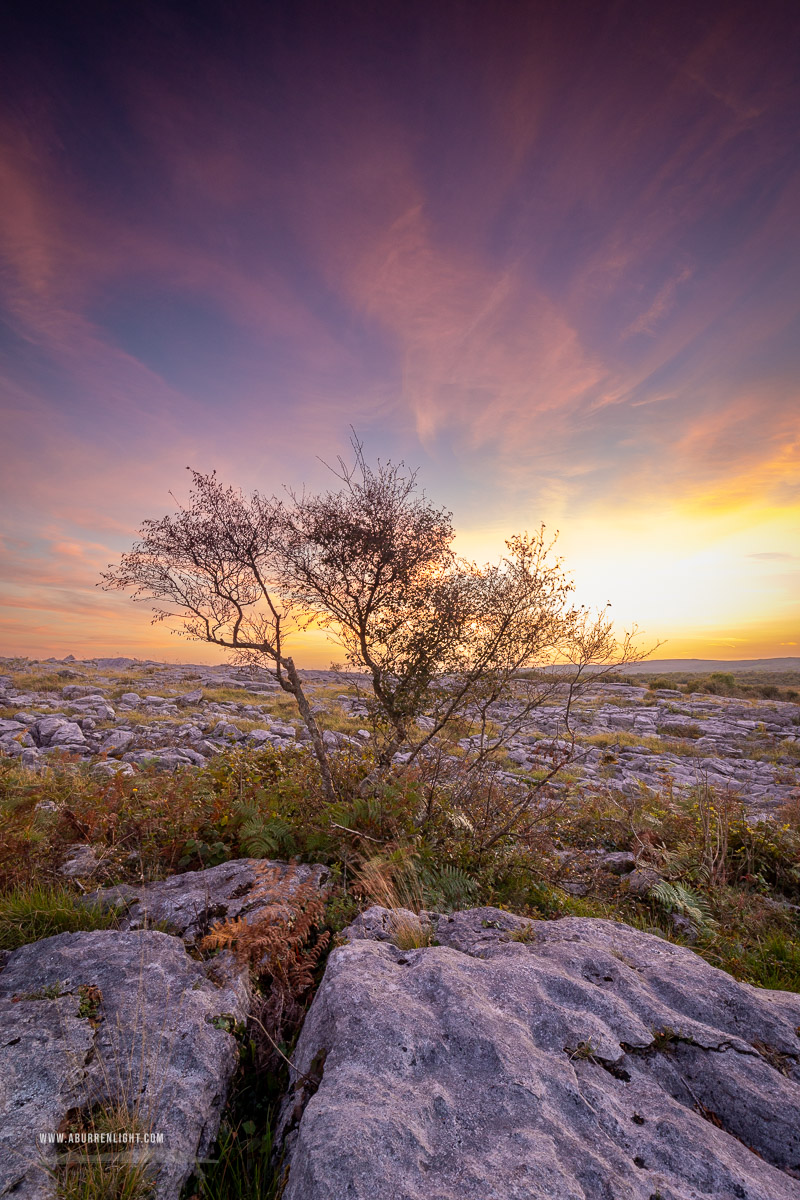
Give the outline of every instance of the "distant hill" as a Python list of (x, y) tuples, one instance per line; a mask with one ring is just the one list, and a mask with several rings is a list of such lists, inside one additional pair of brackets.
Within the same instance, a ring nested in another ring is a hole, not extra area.
[(763, 671), (779, 672), (784, 671), (800, 671), (800, 657), (767, 658), (752, 660), (669, 659), (653, 659), (620, 668), (625, 674), (654, 674), (680, 672), (700, 673), (719, 672)]
[[(800, 672), (800, 656), (746, 660), (723, 660), (682, 658), (668, 659), (651, 659), (619, 668), (622, 674), (659, 674), (680, 673), (707, 674), (715, 671), (732, 672), (758, 671), (763, 672)], [(231, 664), (215, 664), (167, 663), (149, 659), (143, 660), (126, 657), (104, 657), (80, 660), (70, 655), (62, 659), (50, 658), (43, 660), (30, 660), (51, 663), (78, 663), (82, 665), (93, 665), (102, 669), (112, 669), (180, 666), (184, 667), (195, 666), (201, 670), (212, 672), (230, 670)]]

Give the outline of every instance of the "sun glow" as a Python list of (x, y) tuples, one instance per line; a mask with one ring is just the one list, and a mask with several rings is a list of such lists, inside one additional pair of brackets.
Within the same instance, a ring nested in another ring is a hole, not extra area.
[[(575, 583), (575, 601), (597, 609), (609, 603), (617, 632), (638, 625), (643, 645), (666, 641), (658, 655), (672, 657), (686, 652), (696, 657), (727, 657), (721, 651), (738, 651), (733, 657), (748, 657), (753, 646), (753, 656), (785, 656), (786, 646), (800, 635), (800, 554), (794, 552), (799, 542), (800, 512), (790, 509), (721, 506), (710, 511), (698, 503), (687, 503), (667, 511), (632, 513), (630, 509), (609, 511), (567, 520), (553, 550), (562, 556)], [(460, 553), (480, 559), (503, 552), (503, 535), (496, 527), (466, 532), (457, 539)]]

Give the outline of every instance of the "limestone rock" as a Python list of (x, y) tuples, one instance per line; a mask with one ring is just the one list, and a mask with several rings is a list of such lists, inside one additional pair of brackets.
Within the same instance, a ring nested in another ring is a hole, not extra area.
[(112, 754), (121, 753), (127, 750), (135, 739), (135, 734), (129, 730), (117, 729), (109, 732), (99, 747), (99, 753)]
[(79, 701), (77, 700), (72, 702), (72, 708), (81, 712), (86, 712), (91, 714), (95, 718), (101, 720), (114, 720), (116, 716), (116, 712), (112, 706), (106, 702), (104, 698), (99, 696), (93, 696)]
[(636, 860), (634, 854), (628, 851), (604, 853), (599, 860), (599, 865), (605, 870), (613, 874), (622, 876), (630, 873), (634, 871), (636, 864)]
[(177, 750), (146, 749), (137, 751), (126, 751), (121, 761), (164, 771), (175, 771), (190, 764)]
[(261, 728), (263, 729), (255, 729), (249, 732), (247, 740), (250, 744), (257, 747), (262, 747), (272, 742), (274, 736), (270, 730)]
[(8, 735), (14, 736), (26, 733), (28, 727), (19, 721), (7, 719), (0, 719), (0, 737), (4, 737)]
[[(69, 722), (66, 717), (56, 716), (49, 716), (37, 720), (30, 728), (35, 735), (40, 746), (46, 746), (50, 744), (51, 739), (59, 730), (65, 726), (73, 723)], [(76, 724), (75, 729), (83, 736)]]
[(189, 747), (181, 747), (179, 753), (184, 759), (198, 766), (203, 766), (205, 763), (205, 757), (197, 751)]
[(192, 723), (181, 727), (177, 731), (177, 735), (190, 741), (198, 741), (202, 739), (203, 735), (202, 729)]
[(241, 730), (233, 723), (223, 721), (219, 721), (211, 732), (210, 737), (221, 738), (233, 741), (239, 740), (245, 736)]
[(164, 1142), (150, 1150), (153, 1167), (157, 1172), (156, 1200), (178, 1200), (182, 1185), (214, 1142), (229, 1082), (237, 1061), (236, 1041), (228, 1030), (247, 1014), (247, 988), (241, 977), (228, 987), (211, 981), (203, 964), (190, 958), (180, 940), (161, 933), (101, 931), (61, 935), (22, 947), (10, 956), (0, 978), (0, 1196), (13, 1195), (14, 1200), (55, 1200), (55, 1181), (46, 1168), (55, 1164), (55, 1148), (37, 1145), (39, 1133), (55, 1132), (70, 1114), (122, 1102)]
[(87, 901), (104, 903), (110, 906), (124, 904), (128, 910), (120, 919), (121, 928), (136, 929), (144, 925), (163, 924), (190, 943), (204, 936), (215, 921), (231, 918), (252, 918), (274, 903), (278, 895), (291, 895), (300, 885), (311, 878), (322, 888), (329, 871), (322, 865), (294, 864), (266, 860), (238, 859), (203, 870), (171, 876), (166, 880), (137, 887), (125, 885), (101, 889), (87, 897)]
[(297, 731), (295, 726), (285, 722), (275, 720), (271, 722), (271, 731), (279, 737), (284, 739), (295, 738)]
[(626, 881), (628, 891), (632, 894), (637, 896), (646, 897), (650, 890), (662, 880), (662, 876), (656, 871), (650, 868), (644, 867), (632, 871), (627, 877)]
[(24, 725), (18, 725), (16, 733), (6, 733), (0, 737), (0, 745), (5, 753), (15, 755), (21, 754), (24, 748), (35, 747), (35, 741)]
[(110, 760), (97, 762), (92, 768), (92, 774), (99, 776), (103, 776), (114, 777), (118, 775), (130, 777), (134, 774), (134, 769), (131, 764), (112, 759)]
[(20, 1200), (54, 1200), (57, 1191), (46, 1170), (54, 1164), (54, 1151), (40, 1150), (36, 1142), (40, 1134), (55, 1133), (68, 1110), (83, 1106), (80, 1067), (92, 1056), (94, 1035), (90, 1021), (79, 1019), (80, 995), (76, 994), (50, 1000), (13, 1001), (10, 997), (1, 998), (0, 1067), (3, 1082), (0, 1091), (0, 1197), (12, 1195)]
[(202, 739), (195, 742), (193, 748), (199, 753), (206, 758), (216, 756), (223, 752), (223, 747), (216, 743), (212, 742), (207, 739)]
[(97, 854), (97, 850), (95, 846), (83, 843), (76, 843), (69, 847), (67, 856), (59, 871), (60, 875), (67, 878), (86, 878), (96, 873), (103, 865)]
[(72, 721), (64, 721), (48, 735), (47, 745), (51, 747), (64, 747), (81, 746), (85, 744), (85, 737), (80, 725)]
[(589, 883), (583, 880), (562, 880), (559, 885), (561, 889), (569, 895), (581, 898), (587, 896), (591, 889)]
[(439, 917), (436, 945), (408, 951), (364, 936), (370, 926), (385, 930), (387, 918), (381, 910), (364, 915), (354, 940), (332, 952), (296, 1049), (294, 1087), (284, 1104), (281, 1129), (290, 1170), (283, 1200), (366, 1200), (389, 1195), (409, 1200), (647, 1200), (698, 1200), (710, 1196), (744, 1200), (800, 1200), (800, 996), (742, 985), (686, 949), (611, 921), (577, 918), (529, 922), (492, 908)]
[(674, 912), (670, 914), (670, 921), (676, 933), (684, 937), (689, 943), (693, 943), (697, 941), (698, 933), (697, 927), (691, 919), (684, 915)]
[(364, 939), (385, 942), (392, 942), (396, 940), (398, 929), (409, 930), (418, 930), (420, 934), (431, 929), (434, 921), (438, 919), (438, 914), (423, 913), (418, 915), (404, 908), (388, 910), (378, 906), (374, 906), (360, 914), (348, 928), (346, 934), (350, 940)]

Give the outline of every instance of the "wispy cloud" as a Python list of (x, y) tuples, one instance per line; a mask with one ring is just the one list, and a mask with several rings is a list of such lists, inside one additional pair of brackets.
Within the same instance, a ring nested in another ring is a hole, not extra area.
[[(506, 33), (503, 21), (451, 20), (429, 5), (394, 29), (392, 17), (366, 14), (356, 30), (324, 10), (308, 30), (259, 18), (249, 40), (238, 28), (219, 38), (164, 12), (135, 39), (107, 37), (91, 84), (48, 62), (19, 73), (16, 114), (0, 125), (0, 247), (5, 267), (0, 296), (11, 344), (2, 369), (6, 541), (0, 548), (8, 608), (38, 604), (67, 622), (93, 611), (126, 632), (128, 617), (93, 592), (97, 572), (121, 550), (143, 517), (164, 512), (190, 464), (268, 490), (325, 472), (314, 460), (342, 449), (351, 422), (381, 455), (427, 461), (442, 499), (486, 525), (566, 517), (588, 529), (599, 514), (761, 512), (765, 524), (751, 544), (787, 546), (782, 514), (800, 504), (800, 421), (797, 404), (797, 214), (800, 192), (789, 102), (798, 89), (793, 66), (771, 33), (752, 43), (734, 12), (709, 10), (690, 22), (649, 12), (630, 17), (624, 46), (599, 14), (579, 39), (562, 10), (530, 6)], [(736, 560), (791, 565), (790, 550), (748, 553), (740, 545)], [(625, 553), (625, 537), (608, 524), (608, 555)], [(158, 29), (175, 37), (183, 52), (164, 58)], [(76, 14), (75, 37), (95, 37)]]
[(648, 309), (634, 320), (623, 333), (623, 338), (636, 333), (645, 333), (652, 334), (660, 322), (675, 306), (678, 289), (692, 277), (692, 270), (686, 265), (660, 287)]

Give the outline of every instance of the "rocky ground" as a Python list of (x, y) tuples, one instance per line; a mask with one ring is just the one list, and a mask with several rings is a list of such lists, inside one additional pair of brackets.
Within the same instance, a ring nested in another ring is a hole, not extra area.
[(115, 907), (121, 915), (116, 929), (59, 934), (0, 956), (0, 1193), (21, 1200), (51, 1200), (64, 1195), (128, 1196), (130, 1200), (145, 1200), (146, 1188), (113, 1186), (110, 1167), (103, 1186), (66, 1191), (56, 1172), (68, 1136), (87, 1128), (134, 1135), (131, 1153), (146, 1155), (147, 1170), (158, 1174), (157, 1200), (178, 1200), (183, 1184), (213, 1147), (239, 1053), (234, 1031), (246, 1019), (253, 999), (249, 976), (227, 952), (204, 960), (196, 944), (216, 919), (256, 920), (278, 904), (289, 920), (292, 891), (311, 878), (319, 887), (327, 869), (243, 859), (140, 888), (113, 888), (89, 898)]
[[(467, 893), (465, 900), (419, 899), (420, 914), (358, 904), (402, 902), (365, 890), (371, 901), (343, 893), (335, 845), (322, 866), (318, 841), (303, 865), (240, 856), (270, 853), (232, 838), (222, 848), (229, 861), (161, 879), (162, 858), (144, 860), (135, 833), (132, 870), (100, 870), (108, 845), (102, 824), (84, 828), (71, 810), (42, 862), (72, 897), (59, 933), (46, 937), (29, 917), (40, 912), (39, 867), (19, 878), (27, 924), (0, 955), (0, 1196), (46, 1200), (69, 1194), (61, 1152), (40, 1133), (117, 1128), (164, 1134), (137, 1163), (157, 1180), (153, 1200), (178, 1200), (199, 1164), (223, 1157), (213, 1146), (219, 1127), (265, 1136), (278, 1155), (260, 1162), (287, 1200), (339, 1200), (341, 1196), (494, 1200), (700, 1200), (707, 1195), (757, 1200), (800, 1200), (800, 1003), (795, 974), (795, 848), (785, 823), (752, 821), (748, 846), (764, 845), (765, 876), (741, 873), (731, 858), (728, 886), (683, 895), (701, 907), (656, 912), (648, 899), (664, 864), (645, 839), (580, 837), (580, 820), (599, 821), (605, 808), (628, 811), (622, 794), (648, 789), (650, 810), (678, 813), (693, 806), (679, 798), (700, 782), (742, 798), (753, 816), (767, 818), (798, 791), (800, 706), (787, 700), (737, 698), (616, 682), (588, 688), (572, 711), (576, 746), (557, 787), (573, 792), (574, 802), (540, 813), (559, 822), (561, 840), (546, 851), (556, 886), (525, 912), (561, 919), (533, 920), (512, 915), (507, 893)], [(22, 814), (8, 845), (33, 848), (59, 805), (41, 792), (77, 807), (80, 781), (91, 804), (120, 802), (107, 821), (113, 833), (135, 793), (163, 792), (166, 779), (145, 769), (187, 773), (172, 790), (192, 792), (197, 769), (235, 747), (289, 749), (308, 739), (291, 701), (272, 680), (225, 668), (113, 660), (0, 661), (0, 753), (32, 773), (10, 771), (9, 814)], [(276, 1055), (266, 1020), (283, 961), (303, 967), (305, 951), (288, 951), (311, 896), (318, 907), (308, 945), (326, 949), (336, 934), (320, 983), (316, 957), (303, 970), (293, 1036), (318, 982), (287, 1076), (254, 1065), (254, 1037)], [(371, 738), (354, 677), (306, 671), (305, 684), (330, 748), (361, 750)], [(562, 702), (554, 694), (509, 746), (503, 769), (509, 776), (541, 776), (566, 745)], [(173, 806), (163, 833), (173, 871), (194, 823), (173, 830)], [(267, 1074), (270, 1112), (284, 1095), (277, 1127), (249, 1104)], [(752, 948), (785, 964), (779, 982), (748, 964)], [(490, 713), (496, 730), (514, 718), (517, 701), (510, 695)], [(605, 907), (601, 919), (575, 907), (590, 890)], [(207, 1191), (195, 1181), (196, 1195), (257, 1194), (228, 1188)], [(711, 963), (725, 965), (764, 988), (740, 982)], [(502, 907), (456, 911), (479, 898)], [(472, 744), (467, 736), (446, 751), (456, 757)], [(206, 937), (216, 921), (227, 921), (228, 934)], [(110, 788), (104, 776), (139, 775)], [(149, 1189), (127, 1189), (131, 1200), (145, 1200)]]
[[(97, 773), (130, 773), (148, 763), (169, 770), (199, 766), (234, 746), (286, 748), (309, 738), (292, 702), (266, 674), (259, 679), (235, 668), (133, 662), (125, 659), (69, 660), (40, 662), (0, 659), (0, 755), (13, 756), (32, 769), (67, 755), (94, 762)], [(578, 738), (561, 787), (573, 784), (632, 792), (642, 787), (688, 789), (702, 782), (740, 795), (755, 815), (767, 815), (797, 791), (800, 760), (800, 705), (785, 700), (752, 700), (608, 682), (586, 691), (573, 709), (572, 726)], [(331, 747), (363, 745), (370, 737), (350, 678), (329, 671), (304, 672), (305, 683)], [(536, 713), (528, 728), (509, 743), (507, 766), (511, 773), (542, 773), (566, 745), (561, 702), (556, 695)], [(512, 697), (495, 707), (491, 715), (498, 727), (515, 715)]]
[[(755, 1200), (800, 1200), (800, 995), (742, 985), (689, 950), (617, 922), (584, 918), (534, 922), (495, 908), (422, 914), (372, 907), (339, 936), (300, 1035), (275, 1137), (276, 1167), (285, 1200), (334, 1200), (392, 1195), (400, 1200), (546, 1200), (697, 1200), (709, 1196)], [(145, 886), (107, 889), (86, 899), (124, 906), (118, 929), (60, 934), (19, 948), (0, 963), (0, 1194), (23, 1200), (57, 1200), (58, 1146), (40, 1135), (80, 1129), (82, 1113), (103, 1111), (109, 1128), (135, 1129), (150, 1139), (144, 1162), (155, 1181), (154, 1200), (178, 1200), (185, 1182), (211, 1149), (236, 1064), (238, 1030), (255, 1000), (250, 978), (227, 950), (211, 957), (198, 953), (198, 940), (214, 919), (293, 921), (292, 898), (303, 886), (325, 887), (327, 868), (240, 860)], [(143, 1190), (79, 1193), (143, 1197)]]

